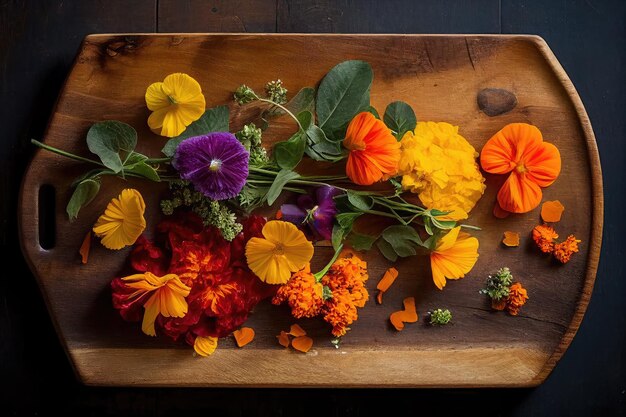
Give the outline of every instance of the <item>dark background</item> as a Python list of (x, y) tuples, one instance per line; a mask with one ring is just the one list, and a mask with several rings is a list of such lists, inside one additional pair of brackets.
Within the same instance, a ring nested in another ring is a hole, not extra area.
[[(316, 0), (162, 0), (34, 1), (0, 0), (0, 201), (0, 259), (4, 259), (0, 278), (0, 415), (44, 415), (59, 411), (64, 415), (182, 415), (186, 412), (201, 412), (207, 415), (292, 415), (315, 414), (327, 416), (368, 415), (374, 407), (383, 409), (384, 414), (398, 413), (397, 409), (423, 416), (463, 414), (531, 416), (626, 416), (626, 278), (623, 264), (625, 256), (622, 239), (626, 229), (624, 173), (626, 162), (626, 1), (507, 0), (389, 0)], [(342, 390), (226, 389), (134, 389), (85, 387), (76, 381), (55, 333), (37, 285), (21, 255), (17, 238), (16, 205), (20, 179), (33, 150), (28, 139), (41, 138), (53, 105), (83, 37), (90, 33), (141, 32), (222, 32), (449, 33), (537, 33), (548, 42), (578, 90), (591, 119), (601, 154), (605, 193), (605, 223), (602, 253), (595, 288), (587, 314), (573, 343), (548, 380), (537, 389), (485, 390)]]

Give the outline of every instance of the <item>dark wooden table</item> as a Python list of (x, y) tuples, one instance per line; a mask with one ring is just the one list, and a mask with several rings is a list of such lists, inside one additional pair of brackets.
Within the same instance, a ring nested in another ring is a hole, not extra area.
[[(623, 236), (626, 232), (624, 185), (626, 153), (626, 1), (464, 0), (317, 0), (162, 0), (34, 1), (0, 0), (0, 179), (1, 183), (0, 240), (3, 268), (0, 281), (0, 415), (43, 415), (58, 411), (67, 415), (176, 415), (199, 411), (216, 415), (295, 415), (313, 413), (329, 416), (368, 415), (373, 406), (386, 406), (388, 413), (404, 408), (417, 415), (462, 415), (476, 410), (484, 415), (547, 416), (621, 416), (626, 414), (626, 285)], [(325, 32), (350, 33), (529, 33), (542, 35), (556, 54), (578, 90), (590, 116), (598, 142), (604, 174), (605, 200), (605, 228), (602, 254), (594, 293), (582, 326), (568, 351), (546, 382), (536, 389), (500, 390), (366, 390), (142, 389), (90, 388), (77, 383), (55, 333), (35, 281), (22, 258), (17, 240), (16, 198), (22, 173), (33, 151), (28, 139), (42, 137), (50, 111), (82, 38), (89, 33), (115, 32)]]

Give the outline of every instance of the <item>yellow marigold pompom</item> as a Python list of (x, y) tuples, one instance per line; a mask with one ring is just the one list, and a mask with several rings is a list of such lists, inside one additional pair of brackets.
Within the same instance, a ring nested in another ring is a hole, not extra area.
[(478, 154), (465, 138), (458, 134), (458, 127), (444, 122), (419, 122), (414, 131), (408, 131), (401, 140), (401, 157), (399, 167), (399, 172), (402, 176), (402, 188), (417, 194), (426, 208), (452, 212), (446, 217), (455, 220), (466, 219), (470, 211), (481, 197), (486, 187), (476, 160)]

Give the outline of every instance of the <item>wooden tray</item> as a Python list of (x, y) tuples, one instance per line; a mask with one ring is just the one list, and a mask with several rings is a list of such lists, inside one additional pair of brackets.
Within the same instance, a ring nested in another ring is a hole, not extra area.
[[(138, 323), (125, 323), (111, 306), (109, 282), (123, 267), (128, 251), (108, 251), (94, 241), (89, 264), (81, 265), (77, 252), (83, 237), (110, 199), (126, 186), (138, 187), (146, 198), (149, 233), (159, 217), (158, 201), (166, 186), (114, 179), (107, 181), (99, 195), (71, 225), (64, 214), (72, 180), (85, 166), (43, 151), (37, 151), (22, 184), (19, 220), (22, 249), (40, 285), (57, 330), (79, 379), (88, 385), (196, 386), (469, 387), (491, 386), (508, 387), (535, 386), (545, 380), (574, 337), (591, 296), (600, 251), (603, 208), (601, 170), (594, 136), (586, 112), (570, 80), (544, 41), (536, 36), (325, 35), (90, 35), (84, 41), (54, 111), (44, 141), (48, 144), (87, 155), (84, 138), (90, 124), (110, 118), (127, 122), (139, 131), (139, 151), (156, 157), (165, 140), (149, 132), (144, 97), (146, 86), (172, 72), (187, 72), (202, 84), (208, 107), (229, 102), (235, 88), (242, 82), (260, 90), (266, 81), (280, 77), (293, 94), (304, 86), (315, 85), (332, 66), (346, 59), (368, 60), (375, 72), (371, 102), (380, 112), (393, 100), (406, 100), (415, 110), (419, 120), (447, 121), (460, 126), (460, 131), (479, 151), (487, 139), (508, 122), (527, 122), (539, 126), (547, 140), (559, 146), (563, 160), (562, 174), (554, 185), (544, 190), (544, 199), (560, 199), (567, 208), (557, 230), (582, 238), (581, 250), (566, 266), (558, 266), (532, 248), (530, 231), (539, 221), (539, 210), (497, 221), (490, 213), (502, 178), (487, 176), (488, 189), (468, 221), (479, 226), (480, 258), (471, 274), (439, 291), (433, 285), (426, 255), (396, 262), (401, 275), (379, 307), (372, 298), (338, 349), (330, 345), (329, 329), (320, 319), (303, 322), (315, 340), (314, 349), (307, 355), (282, 349), (274, 336), (294, 322), (286, 310), (261, 303), (248, 321), (257, 333), (257, 340), (240, 350), (227, 337), (212, 358), (193, 357), (191, 347), (179, 345), (164, 337), (151, 338), (142, 334)], [(530, 299), (518, 318), (491, 311), (486, 297), (478, 294), (488, 273), (507, 265), (529, 290)], [(429, 309), (440, 307), (452, 309), (455, 323), (441, 328), (427, 327), (423, 320), (399, 333), (389, 328), (388, 315), (399, 308), (405, 296), (415, 296), (421, 320)], [(503, 88), (517, 95), (518, 104), (511, 112), (489, 118), (477, 107), (477, 93), (484, 88)], [(371, 294), (388, 263), (375, 254), (369, 260)], [(520, 248), (503, 248), (500, 242), (504, 230), (521, 231), (523, 238)], [(264, 138), (281, 139), (289, 135), (294, 126), (286, 119), (266, 132)], [(39, 243), (40, 229), (52, 226), (56, 227), (54, 247), (44, 251)], [(53, 186), (56, 204), (47, 208), (39, 198), (43, 184)], [(237, 106), (231, 106), (231, 131), (244, 121)], [(318, 265), (327, 260), (329, 249), (316, 250)], [(45, 213), (54, 213), (51, 223), (42, 224)]]

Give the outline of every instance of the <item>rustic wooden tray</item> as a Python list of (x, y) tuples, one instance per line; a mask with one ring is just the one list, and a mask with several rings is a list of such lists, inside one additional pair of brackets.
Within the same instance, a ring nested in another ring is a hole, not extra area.
[[(158, 200), (165, 190), (165, 185), (113, 179), (106, 182), (100, 195), (80, 213), (78, 221), (69, 224), (64, 211), (73, 178), (86, 167), (47, 152), (37, 151), (22, 184), (19, 220), (22, 249), (40, 285), (57, 330), (79, 379), (89, 385), (195, 386), (462, 387), (496, 386), (503, 387), (535, 386), (543, 382), (573, 339), (591, 296), (601, 245), (603, 202), (600, 162), (592, 129), (583, 106), (570, 80), (544, 41), (534, 36), (320, 35), (149, 35), (90, 35), (84, 41), (54, 111), (44, 141), (48, 144), (87, 155), (84, 137), (91, 123), (112, 118), (131, 124), (139, 133), (138, 151), (156, 157), (165, 140), (149, 132), (144, 97), (146, 86), (172, 72), (187, 72), (201, 82), (209, 107), (228, 102), (234, 89), (242, 82), (260, 90), (266, 81), (280, 77), (293, 94), (303, 86), (315, 85), (332, 66), (346, 59), (368, 60), (375, 72), (371, 101), (381, 112), (391, 100), (406, 100), (415, 110), (419, 120), (446, 121), (461, 126), (460, 131), (479, 151), (491, 135), (509, 122), (527, 122), (539, 126), (547, 140), (559, 146), (563, 160), (562, 174), (554, 185), (544, 190), (544, 199), (560, 199), (567, 209), (557, 229), (582, 238), (581, 252), (563, 267), (538, 254), (531, 245), (530, 231), (539, 221), (539, 210), (497, 221), (490, 213), (502, 178), (487, 176), (488, 190), (468, 221), (479, 226), (480, 258), (471, 274), (439, 291), (433, 285), (426, 255), (396, 262), (401, 276), (386, 295), (382, 307), (370, 301), (338, 350), (329, 343), (328, 328), (319, 320), (303, 322), (316, 344), (307, 355), (280, 348), (274, 336), (294, 322), (287, 310), (261, 303), (248, 321), (258, 334), (255, 342), (239, 350), (228, 338), (210, 358), (193, 357), (190, 347), (175, 344), (165, 337), (150, 338), (141, 333), (139, 324), (124, 322), (111, 306), (109, 282), (122, 268), (129, 250), (109, 251), (94, 242), (89, 264), (81, 265), (77, 252), (82, 239), (110, 198), (129, 185), (140, 189), (146, 198), (149, 233), (159, 217)], [(507, 265), (529, 290), (530, 299), (518, 318), (491, 311), (486, 298), (478, 294), (488, 273)], [(441, 307), (452, 309), (455, 323), (441, 328), (430, 328), (421, 321), (398, 333), (390, 328), (387, 317), (406, 296), (415, 296), (421, 319), (429, 309)], [(518, 104), (511, 112), (489, 118), (477, 107), (477, 93), (484, 88), (503, 88), (517, 95)], [(369, 288), (373, 296), (376, 283), (389, 264), (377, 255), (371, 255)], [(522, 231), (522, 246), (506, 249), (499, 244), (504, 230)], [(264, 138), (282, 139), (294, 129), (287, 120), (270, 128)], [(57, 202), (48, 208), (39, 197), (43, 185), (52, 185)], [(40, 233), (54, 225), (54, 246), (45, 251), (40, 245)], [(231, 106), (231, 129), (242, 125), (242, 116), (237, 106)], [(317, 264), (327, 260), (330, 249), (317, 250)]]

